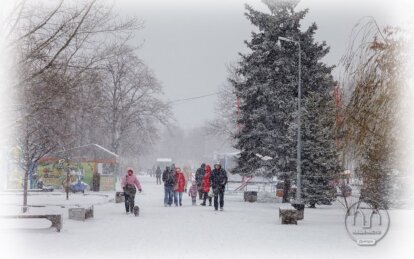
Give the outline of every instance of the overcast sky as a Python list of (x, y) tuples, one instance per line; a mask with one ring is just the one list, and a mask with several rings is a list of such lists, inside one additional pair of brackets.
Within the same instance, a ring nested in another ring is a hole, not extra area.
[[(145, 21), (145, 28), (136, 34), (135, 44), (143, 44), (138, 54), (154, 72), (156, 76), (162, 83), (166, 101), (205, 95), (217, 92), (219, 86), (225, 83), (227, 74), (226, 65), (238, 61), (238, 52), (247, 52), (243, 41), (250, 39), (250, 33), (254, 29), (244, 15), (245, 9), (243, 4), (247, 3), (260, 10), (267, 11), (267, 7), (259, 0), (193, 1), (177, 0), (173, 1), (159, 0), (121, 0), (115, 2), (116, 8), (120, 8), (122, 14), (136, 16)], [(405, 4), (401, 1), (377, 0), (331, 0), (303, 0), (298, 4), (298, 9), (309, 8), (309, 12), (302, 24), (302, 29), (307, 27), (312, 22), (316, 22), (319, 28), (316, 37), (318, 41), (325, 40), (332, 49), (325, 60), (329, 64), (336, 64), (344, 52), (353, 26), (364, 16), (373, 16), (380, 25), (398, 25), (402, 22), (406, 8)], [(214, 107), (219, 96), (211, 96), (191, 101), (181, 102), (173, 104), (173, 110), (178, 126), (187, 129), (202, 125), (216, 116)]]

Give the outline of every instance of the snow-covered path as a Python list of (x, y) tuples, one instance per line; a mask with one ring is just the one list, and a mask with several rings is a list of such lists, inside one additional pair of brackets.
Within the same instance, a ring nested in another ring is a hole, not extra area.
[[(163, 186), (155, 184), (155, 178), (140, 176), (143, 192), (135, 197), (141, 209), (139, 218), (125, 214), (123, 203), (103, 202), (101, 197), (93, 201), (101, 204), (95, 206), (95, 217), (82, 222), (67, 219), (67, 208), (53, 207), (53, 211), (60, 210), (64, 215), (63, 230), (59, 234), (50, 229), (35, 229), (9, 230), (4, 224), (0, 234), (3, 258), (117, 258), (127, 256), (131, 258), (301, 258), (390, 258), (409, 258), (409, 237), (414, 213), (408, 210), (400, 211), (390, 211), (391, 219), (391, 227), (386, 237), (375, 247), (359, 247), (349, 238), (344, 226), (344, 212), (342, 208), (334, 205), (305, 210), (305, 219), (297, 225), (280, 225), (278, 218), (278, 208), (281, 204), (269, 203), (245, 203), (240, 196), (225, 195), (225, 212), (214, 211), (213, 207), (191, 206), (191, 200), (186, 194), (183, 198), (183, 207), (163, 207)], [(72, 195), (70, 200), (76, 200), (83, 196)], [(51, 197), (45, 194), (44, 198)]]

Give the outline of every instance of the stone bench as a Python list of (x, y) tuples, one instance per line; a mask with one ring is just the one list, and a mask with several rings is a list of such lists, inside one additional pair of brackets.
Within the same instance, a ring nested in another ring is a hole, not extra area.
[(297, 224), (298, 216), (298, 211), (295, 209), (289, 206), (290, 207), (280, 207), (279, 210), (279, 219), (281, 220), (281, 224)]
[(256, 191), (245, 191), (244, 194), (244, 201), (247, 202), (245, 201), (252, 202), (256, 202), (257, 200), (257, 196), (258, 192)]
[(84, 221), (86, 219), (95, 217), (94, 216), (94, 209), (93, 205), (87, 208), (69, 208), (69, 219), (78, 220), (80, 220)]
[(304, 211), (305, 205), (302, 203), (294, 203), (290, 204), (297, 210), (297, 220), (303, 220), (304, 218)]
[(115, 203), (118, 203), (125, 202), (125, 199), (124, 192), (116, 192), (115, 195)]
[(26, 214), (23, 214), (19, 215), (8, 215), (0, 216), (1, 218), (16, 219), (18, 218), (23, 219), (46, 219), (51, 221), (52, 222), (51, 229), (52, 227), (56, 228), (57, 232), (61, 232), (60, 231), (63, 225), (62, 215), (60, 214), (54, 214), (40, 215)]

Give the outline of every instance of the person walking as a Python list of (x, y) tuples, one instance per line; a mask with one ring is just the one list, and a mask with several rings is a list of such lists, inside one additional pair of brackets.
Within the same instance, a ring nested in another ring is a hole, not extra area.
[(175, 182), (175, 176), (172, 172), (168, 166), (167, 166), (162, 175), (162, 180), (164, 183), (164, 206), (171, 206), (171, 205), (173, 201), (173, 189)]
[(208, 195), (211, 185), (210, 183), (211, 169), (210, 165), (207, 164), (205, 167), (205, 174), (202, 180), (202, 187), (203, 197), (203, 201), (201, 204), (202, 206), (206, 206), (206, 201), (208, 197), (209, 202), (209, 206), (212, 206), (212, 197), (208, 196)]
[(100, 175), (99, 173), (95, 171), (93, 174), (92, 181), (92, 190), (95, 191), (99, 191), (100, 187)]
[(218, 209), (218, 205), (220, 205), (220, 210), (222, 211), (223, 210), (224, 202), (224, 196), (225, 186), (227, 183), (228, 179), (226, 171), (222, 168), (219, 162), (214, 163), (214, 168), (211, 173), (210, 180), (211, 185), (213, 189), (214, 199), (214, 205), (216, 212)]
[(200, 168), (197, 169), (195, 177), (197, 183), (199, 198), (201, 201), (202, 197), (202, 180), (204, 176), (205, 172), (205, 163), (202, 163), (200, 167)]
[(198, 191), (197, 189), (197, 185), (196, 181), (193, 181), (188, 193), (192, 200), (192, 206), (195, 206), (196, 204), (196, 200)]
[(157, 166), (157, 168), (155, 172), (156, 176), (156, 182), (157, 184), (161, 184), (161, 174), (162, 174), (161, 170), (159, 166)]
[(182, 195), (184, 191), (186, 183), (185, 182), (185, 178), (183, 173), (179, 167), (176, 167), (175, 170), (176, 170), (175, 177), (174, 196), (174, 204), (177, 206), (182, 206)]
[(138, 179), (133, 173), (133, 169), (131, 168), (127, 168), (127, 174), (122, 178), (121, 183), (121, 187), (123, 188), (125, 199), (125, 204), (126, 214), (132, 213), (135, 205), (135, 196), (137, 189), (141, 194), (142, 190), (141, 185)]

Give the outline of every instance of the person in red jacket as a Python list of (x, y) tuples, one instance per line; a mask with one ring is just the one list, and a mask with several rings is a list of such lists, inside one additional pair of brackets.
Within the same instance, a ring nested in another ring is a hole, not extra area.
[(186, 182), (185, 176), (179, 167), (177, 167), (175, 168), (176, 174), (175, 173), (176, 181), (174, 188), (174, 203), (177, 207), (179, 203), (179, 205), (182, 206), (182, 196), (185, 188)]
[(208, 197), (209, 202), (209, 206), (212, 206), (212, 197), (209, 197), (208, 194), (211, 186), (210, 181), (211, 169), (210, 165), (207, 164), (205, 167), (205, 173), (202, 180), (202, 185), (203, 199), (203, 203), (201, 203), (202, 206), (206, 206), (206, 201)]

